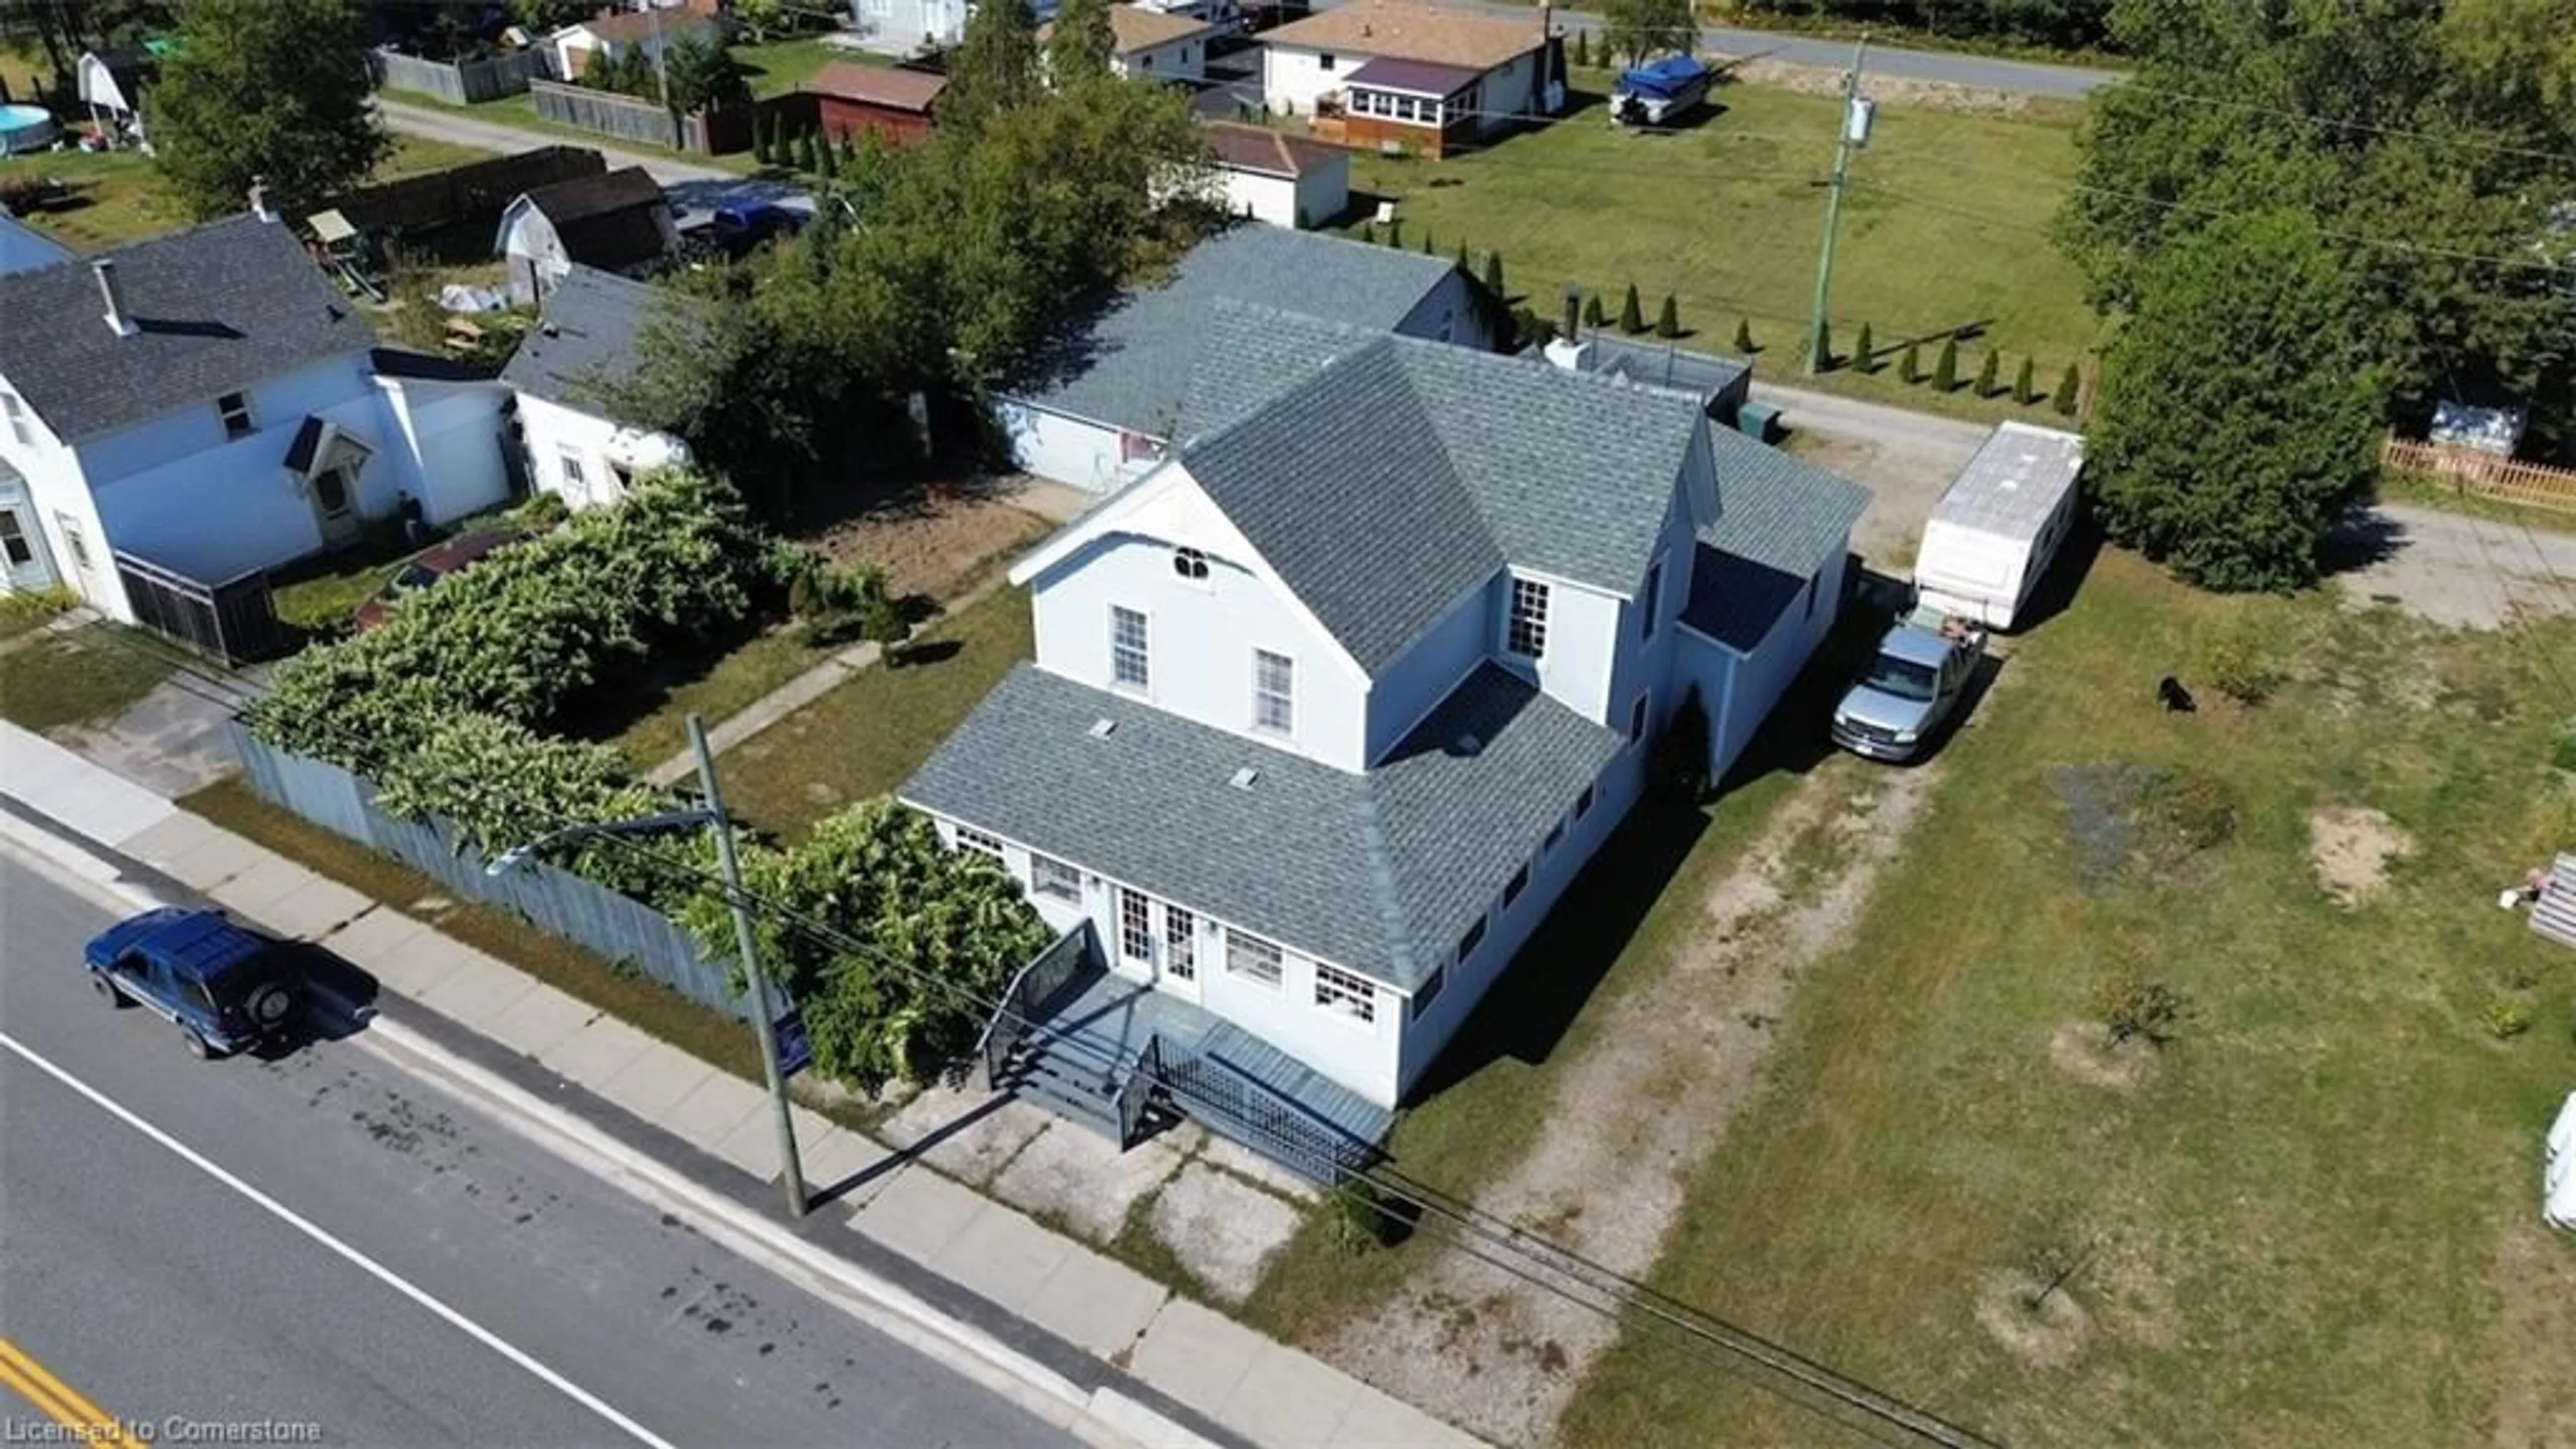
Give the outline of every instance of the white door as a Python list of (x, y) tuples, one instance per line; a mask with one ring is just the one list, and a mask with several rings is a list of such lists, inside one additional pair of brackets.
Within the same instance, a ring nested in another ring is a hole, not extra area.
[(0, 578), (4, 578), (9, 592), (38, 592), (53, 586), (56, 580), (50, 557), (40, 531), (35, 525), (33, 517), (20, 502), (0, 505)]
[(1150, 981), (1157, 987), (1195, 1001), (1198, 996), (1198, 971), (1192, 913), (1158, 902), (1144, 893), (1123, 886), (1116, 889), (1116, 954), (1123, 973)]

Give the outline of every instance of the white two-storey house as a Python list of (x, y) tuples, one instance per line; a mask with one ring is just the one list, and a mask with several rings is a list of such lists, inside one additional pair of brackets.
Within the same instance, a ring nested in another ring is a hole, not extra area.
[(381, 350), (365, 321), (274, 215), (254, 213), (80, 259), (0, 276), (0, 551), (7, 588), (32, 591), (62, 585), (115, 619), (135, 620), (126, 574), (137, 563), (210, 585), (360, 539), (367, 520), (396, 516), (408, 496), (432, 525), (503, 502), (509, 489), (498, 429), (498, 388), (441, 360)]
[(1244, 1036), (1382, 1110), (1401, 1101), (1641, 793), (1652, 743), (1693, 688), (1710, 720), (1710, 772), (1722, 776), (1833, 619), (1862, 490), (1712, 422), (1704, 398), (1585, 371), (1229, 304), (1215, 309), (1169, 457), (1019, 562), (1011, 577), (1031, 591), (1037, 657), (1010, 675), (900, 792), (956, 846), (993, 855), (1058, 928), (1090, 923), (1111, 972), (1171, 1005), (1215, 1018), (1238, 1059), (1260, 1057)]

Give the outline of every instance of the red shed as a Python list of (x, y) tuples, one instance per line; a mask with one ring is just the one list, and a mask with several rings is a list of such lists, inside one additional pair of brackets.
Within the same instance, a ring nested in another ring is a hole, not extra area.
[(874, 131), (887, 145), (900, 145), (926, 135), (933, 123), (936, 101), (946, 85), (945, 76), (903, 68), (837, 62), (824, 66), (805, 87), (817, 97), (821, 125), (831, 140), (846, 141), (853, 132)]

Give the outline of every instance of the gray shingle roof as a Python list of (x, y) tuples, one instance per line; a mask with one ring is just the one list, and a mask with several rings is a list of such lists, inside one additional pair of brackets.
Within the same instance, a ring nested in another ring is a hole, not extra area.
[(1184, 257), (1167, 284), (1120, 293), (1082, 330), (1043, 357), (1007, 391), (1010, 396), (1068, 416), (1161, 437), (1170, 435), (1207, 346), (1209, 313), (1220, 301), (1255, 302), (1350, 326), (1383, 331), (1393, 329), (1453, 271), (1453, 261), (1268, 225), (1245, 223), (1203, 242)]
[(1711, 423), (1708, 432), (1717, 472), (1718, 517), (1697, 529), (1698, 548), (1683, 618), (1693, 629), (1746, 653), (1758, 645), (1832, 549), (1847, 543), (1850, 530), (1870, 502), (1870, 493), (1857, 485), (1732, 430)]
[(596, 389), (597, 380), (631, 373), (636, 364), (638, 342), (664, 289), (576, 264), (543, 300), (540, 325), (529, 330), (501, 373), (500, 380), (520, 392), (597, 416), (610, 416), (612, 411)]
[(1476, 586), (1508, 564), (1626, 595), (1638, 587), (1674, 499), (1676, 482), (1702, 419), (1694, 398), (1429, 341), (1363, 332), (1256, 308), (1221, 304), (1206, 321), (1207, 358), (1183, 414), (1181, 463), (1364, 669), (1375, 672)]
[(110, 251), (128, 315), (140, 330), (121, 337), (106, 323), (98, 283), (89, 266), (68, 263), (0, 277), (0, 375), (65, 442), (78, 442), (191, 403), (202, 403), (334, 355), (369, 349), (376, 341), (368, 325), (328, 280), (289, 229), (245, 215)]
[[(1025, 665), (1008, 676), (899, 793), (915, 806), (990, 831), (1408, 991), (1447, 962), (1456, 944), (1584, 788), (1614, 759), (1624, 742), (1496, 665), (1481, 665), (1374, 770), (1349, 774)], [(1258, 772), (1249, 790), (1229, 783), (1247, 765)], [(1090, 733), (1101, 718), (1116, 722), (1105, 740)]]

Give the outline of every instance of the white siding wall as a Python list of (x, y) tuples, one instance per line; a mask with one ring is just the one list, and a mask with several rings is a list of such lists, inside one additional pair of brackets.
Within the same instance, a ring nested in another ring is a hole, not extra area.
[(1293, 178), (1261, 175), (1220, 167), (1217, 172), (1222, 184), (1221, 203), (1230, 214), (1243, 215), (1277, 226), (1295, 227), (1298, 203), (1298, 182)]
[(506, 288), (513, 303), (524, 305), (537, 301), (540, 293), (569, 271), (569, 259), (551, 222), (531, 204), (514, 200), (501, 225), (501, 250), (506, 263)]
[[(1362, 769), (1367, 681), (1272, 581), (1248, 568), (1242, 550), (1229, 557), (1219, 540), (1187, 527), (1154, 527), (1146, 538), (1120, 532), (1099, 540), (1038, 580), (1032, 604), (1038, 665), (1096, 688), (1112, 690), (1111, 608), (1139, 609), (1148, 620), (1149, 691), (1141, 697), (1157, 708), (1349, 771)], [(1258, 648), (1292, 659), (1294, 733), (1285, 737), (1253, 730), (1253, 655)], [(1197, 537), (1210, 558), (1210, 578), (1186, 580), (1173, 569), (1173, 540)]]
[[(518, 413), (529, 459), (531, 485), (535, 490), (556, 493), (575, 509), (615, 503), (622, 498), (604, 452), (617, 427), (607, 419), (522, 394)], [(577, 459), (582, 477), (578, 482), (571, 480), (565, 461), (568, 456)]]
[[(107, 560), (107, 546), (74, 450), (64, 446), (41, 417), (21, 399), (21, 412), (30, 440), (22, 445), (4, 419), (0, 419), (0, 464), (19, 475), (24, 495), (20, 510), (21, 524), (39, 541), (38, 553), (50, 558), (52, 578), (112, 617), (129, 621), (131, 617), (121, 586)], [(93, 568), (83, 571), (66, 539), (62, 515), (68, 515), (84, 544)], [(0, 390), (20, 397), (17, 387), (0, 377)]]
[(1488, 610), (1489, 646), (1497, 658), (1533, 674), (1540, 688), (1579, 714), (1610, 727), (1626, 729), (1628, 698), (1612, 698), (1611, 689), (1621, 621), (1628, 607), (1621, 597), (1552, 576), (1514, 569), (1512, 575), (1547, 583), (1549, 596), (1543, 656), (1533, 662), (1505, 650), (1511, 589), (1501, 583), (1494, 589)]
[(1202, 35), (1143, 49), (1113, 58), (1113, 71), (1119, 75), (1168, 80), (1197, 80), (1203, 78), (1206, 36)]
[(1537, 110), (1535, 94), (1539, 52), (1533, 51), (1485, 74), (1482, 84), (1480, 129), (1487, 134), (1513, 126), (1517, 115)]
[[(1605, 722), (1624, 733), (1628, 726), (1632, 701), (1641, 687), (1651, 690), (1650, 714), (1659, 725), (1678, 704), (1689, 682), (1674, 675), (1675, 645), (1679, 616), (1688, 597), (1692, 559), (1696, 545), (1692, 520), (1679, 489), (1666, 521), (1656, 556), (1663, 564), (1656, 623), (1651, 639), (1640, 635), (1645, 577), (1642, 573), (1634, 587), (1640, 592), (1620, 609), (1615, 644), (1615, 657), (1607, 697), (1611, 713)], [(1703, 704), (1714, 727), (1718, 704), (1703, 687)]]
[(1350, 208), (1350, 160), (1346, 154), (1336, 154), (1327, 161), (1313, 165), (1298, 178), (1296, 204), (1306, 219), (1304, 226), (1321, 227), (1332, 223)]
[(1151, 461), (1121, 463), (1118, 428), (1067, 416), (1012, 399), (996, 399), (995, 418), (1011, 442), (1016, 463), (1025, 470), (1051, 480), (1095, 492), (1106, 492), (1151, 468)]
[(425, 521), (438, 526), (506, 502), (511, 488), (502, 452), (500, 405), (508, 392), (498, 384), (386, 378), (377, 383), (389, 431), (402, 437), (415, 476), (409, 488), (421, 502)]
[[(1409, 1092), (1563, 895), (1565, 891), (1635, 803), (1641, 791), (1647, 750), (1633, 747), (1619, 755), (1603, 773), (1594, 805), (1581, 820), (1572, 820), (1573, 799), (1565, 801), (1567, 832), (1560, 844), (1536, 856), (1530, 886), (1508, 910), (1497, 895), (1489, 911), (1487, 935), (1464, 966), (1453, 959), (1446, 965), (1442, 992), (1419, 1019), (1404, 1022), (1397, 1086), (1399, 1094)], [(1398, 1014), (1410, 1018), (1409, 1001)], [(1381, 1006), (1381, 1024), (1392, 1014)]]
[(1366, 57), (1346, 53), (1334, 54), (1267, 43), (1263, 47), (1263, 100), (1272, 112), (1311, 116), (1315, 99), (1323, 94), (1340, 90), (1349, 72), (1365, 62)]
[(1491, 350), (1492, 339), (1476, 307), (1470, 282), (1464, 273), (1453, 269), (1395, 328), (1400, 335), (1449, 342), (1482, 350)]
[(1444, 699), (1476, 664), (1496, 652), (1493, 613), (1498, 584), (1490, 582), (1457, 600), (1445, 616), (1379, 671), (1368, 693), (1367, 756), (1372, 762), (1384, 756), (1417, 723)]
[[(1224, 921), (1183, 900), (1178, 903), (1197, 913), (1196, 988), (1173, 991), (1286, 1051), (1341, 1084), (1382, 1105), (1394, 1106), (1398, 1090), (1398, 1051), (1402, 1037), (1403, 1000), (1384, 986), (1377, 989), (1375, 1022), (1365, 1023), (1315, 1004), (1315, 961), (1283, 946), (1282, 980), (1276, 988), (1230, 974), (1225, 968)], [(1068, 860), (1084, 873), (1084, 901), (1078, 906), (1050, 897), (1028, 896), (1050, 928), (1060, 932), (1088, 917), (1114, 970), (1133, 979), (1145, 979), (1133, 963), (1121, 960), (1116, 882), (1101, 877), (1080, 860)], [(1018, 842), (1005, 841), (1003, 865), (1027, 894), (1030, 875), (1029, 850)], [(942, 839), (954, 846), (956, 821), (937, 820)]]

